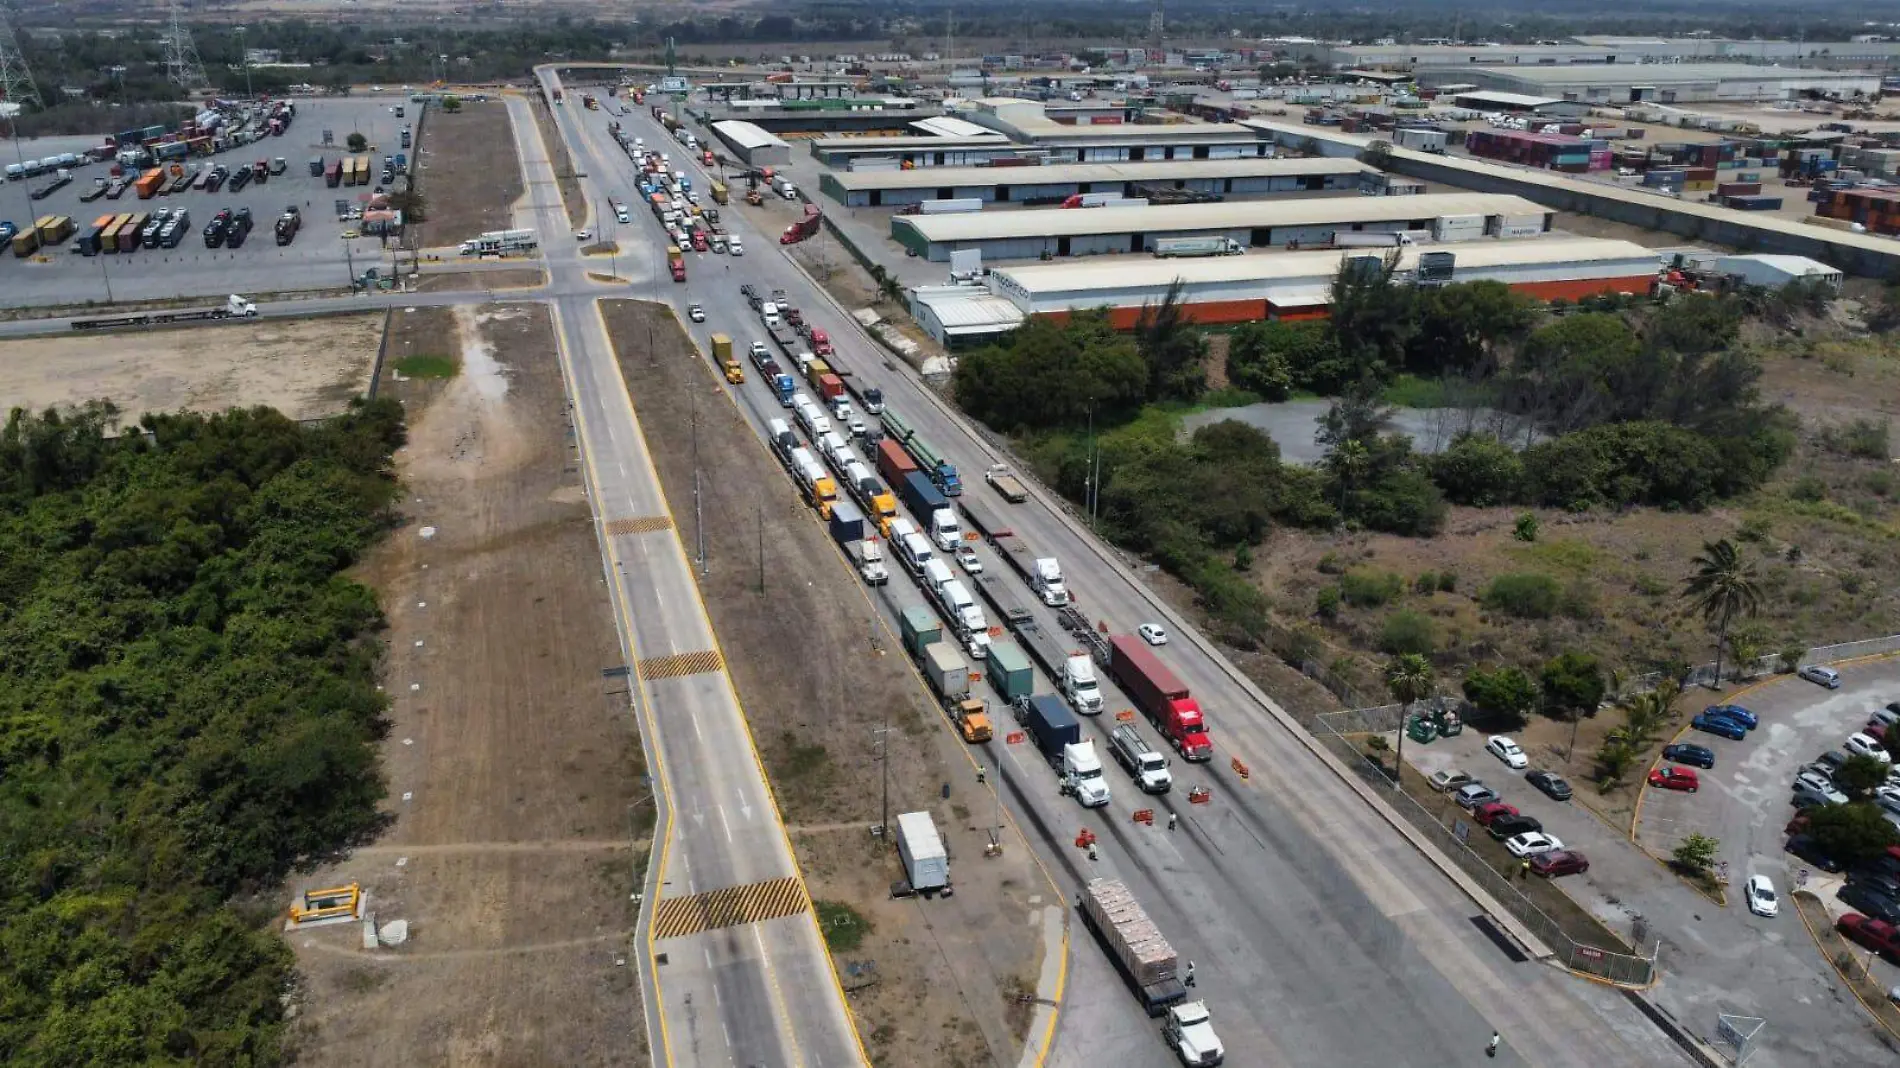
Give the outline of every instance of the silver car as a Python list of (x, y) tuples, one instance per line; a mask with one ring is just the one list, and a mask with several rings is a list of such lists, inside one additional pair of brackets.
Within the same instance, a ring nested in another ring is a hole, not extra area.
[(1841, 679), (1839, 673), (1835, 669), (1820, 665), (1807, 665), (1800, 668), (1797, 673), (1800, 678), (1812, 682), (1830, 689), (1838, 689), (1841, 685)]

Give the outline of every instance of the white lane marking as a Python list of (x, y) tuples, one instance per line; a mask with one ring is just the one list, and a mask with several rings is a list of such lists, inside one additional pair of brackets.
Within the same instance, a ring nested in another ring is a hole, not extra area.
[(744, 794), (743, 790), (735, 787), (735, 794), (738, 798), (743, 817), (747, 822), (751, 821), (752, 810)]
[(703, 735), (701, 730), (698, 716), (692, 716), (691, 720), (696, 738), (699, 741), (703, 744)]
[(723, 829), (729, 844), (733, 844), (733, 836), (728, 822), (722, 806), (715, 806), (715, 811), (718, 816)]

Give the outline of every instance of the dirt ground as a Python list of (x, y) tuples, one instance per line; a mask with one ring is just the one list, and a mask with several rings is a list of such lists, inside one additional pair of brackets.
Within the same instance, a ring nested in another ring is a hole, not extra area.
[(506, 103), (498, 97), (482, 102), (465, 100), (459, 113), (430, 109), (423, 123), (419, 164), (419, 190), (426, 196), (427, 221), (418, 225), (425, 248), (454, 245), (485, 232), (510, 228), (513, 205), (525, 192)]
[(8, 340), (0, 354), (0, 403), (35, 410), (105, 398), (117, 404), (132, 423), (145, 411), (215, 411), (234, 406), (266, 405), (297, 419), (316, 418), (342, 411), (350, 399), (365, 392), (381, 335), (383, 314), (370, 314), (270, 320), (100, 335), (66, 335)]
[(571, 436), (548, 316), (540, 307), (418, 309), (398, 314), (390, 354), (454, 357), (461, 371), (450, 378), (383, 383), (409, 409), (410, 442), (398, 455), (407, 520), (358, 570), (377, 589), (388, 618), (385, 685), (394, 702), (383, 757), (395, 822), (379, 843), (293, 883), (292, 888), (361, 881), (377, 921), (408, 920), (408, 943), (367, 952), (354, 925), (291, 933), (303, 978), (294, 1045), (307, 1062), (360, 1065), (641, 1065), (647, 1063), (637, 975), (628, 954), (635, 918), (629, 899), (648, 850), (633, 807), (644, 770), (624, 681), (602, 676), (621, 660)]
[[(871, 648), (873, 604), (783, 472), (663, 308), (622, 300), (604, 305), (641, 425), (676, 514), (692, 515), (691, 406), (682, 400), (688, 389), (700, 390), (698, 435), (702, 455), (720, 458), (701, 488), (711, 573), (700, 584), (814, 899), (845, 902), (872, 919), (873, 931), (856, 950), (836, 960), (869, 1050), (879, 1065), (1015, 1065), (1026, 1018), (1009, 994), (1034, 987), (1042, 953), (1036, 910), (1060, 902), (1020, 837), (1005, 824), (1002, 858), (983, 856), (994, 814), (992, 795), (978, 785), (962, 744), (925, 694), (887, 627), (877, 629), (878, 648)], [(959, 893), (949, 899), (892, 901), (887, 887), (903, 873), (894, 849), (880, 846), (867, 830), (880, 819), (881, 783), (875, 731), (890, 722), (890, 812), (932, 810), (951, 854)], [(763, 596), (758, 586), (761, 536), (767, 578)], [(660, 351), (647, 353), (649, 316)]]
[(571, 228), (577, 230), (584, 225), (586, 218), (586, 201), (565, 142), (540, 94), (530, 94), (530, 103), (543, 142), (550, 154), (550, 162), (556, 176), (557, 185)]
[(541, 268), (524, 268), (519, 269), (488, 271), (456, 271), (449, 269), (425, 272), (417, 281), (416, 292), (436, 292), (478, 290), (505, 290), (531, 288), (547, 284), (547, 275)]

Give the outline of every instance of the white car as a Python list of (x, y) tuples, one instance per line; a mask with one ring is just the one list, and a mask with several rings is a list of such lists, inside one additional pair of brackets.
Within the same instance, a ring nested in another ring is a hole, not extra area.
[(1167, 632), (1161, 625), (1150, 623), (1143, 623), (1138, 628), (1138, 633), (1150, 646), (1158, 646), (1167, 644), (1169, 639)]
[(1842, 685), (1839, 673), (1831, 668), (1819, 665), (1808, 665), (1800, 668), (1797, 673), (1800, 678), (1823, 686), (1830, 689), (1837, 689)]
[(1505, 841), (1506, 848), (1514, 855), (1520, 857), (1528, 857), (1564, 849), (1562, 841), (1554, 836), (1538, 832), (1528, 832), (1511, 837)]
[(728, 244), (729, 254), (733, 256), (742, 256), (744, 252), (742, 241), (738, 236), (735, 235), (729, 238)]
[(1486, 750), (1503, 762), (1511, 769), (1518, 770), (1526, 768), (1528, 764), (1528, 758), (1517, 743), (1507, 735), (1490, 736), (1486, 744)]
[(1855, 733), (1848, 738), (1844, 747), (1850, 755), (1866, 756), (1886, 764), (1893, 764), (1893, 758), (1880, 741), (1869, 735), (1861, 733)]
[(1795, 788), (1804, 788), (1822, 792), (1832, 792), (1835, 788), (1831, 777), (1817, 769), (1809, 768), (1799, 773), (1796, 777), (1794, 783)]
[(983, 572), (983, 566), (974, 549), (967, 545), (958, 547), (955, 554), (958, 565), (966, 572), (972, 574), (979, 574)]
[(697, 303), (691, 303), (688, 308), (688, 316), (691, 321), (695, 323), (704, 323), (706, 316), (703, 307)]
[(1759, 916), (1772, 917), (1778, 915), (1778, 898), (1769, 877), (1762, 875), (1751, 876), (1745, 885), (1745, 898), (1749, 911)]
[(583, 241), (590, 240), (593, 235), (590, 229), (581, 229), (574, 234), (576, 241)]

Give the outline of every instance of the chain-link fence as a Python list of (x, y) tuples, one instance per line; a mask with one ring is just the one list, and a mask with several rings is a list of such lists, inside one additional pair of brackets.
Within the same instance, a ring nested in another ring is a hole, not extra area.
[[(1801, 666), (1832, 663), (1863, 657), (1900, 652), (1900, 634), (1883, 637), (1814, 647), (1803, 652), (1796, 663), (1788, 664), (1782, 653), (1771, 653), (1742, 663), (1724, 662), (1718, 680), (1715, 662), (1706, 662), (1688, 669), (1679, 679), (1683, 687), (1712, 687), (1720, 681), (1745, 682), (1773, 674), (1791, 672)], [(1669, 675), (1663, 672), (1650, 672), (1626, 679), (1621, 691), (1624, 695), (1654, 690)]]
[(1581, 942), (1534, 902), (1501, 870), (1469, 846), (1467, 838), (1476, 825), (1454, 808), (1449, 815), (1437, 814), (1399, 787), (1386, 767), (1374, 761), (1362, 744), (1365, 739), (1391, 737), (1401, 728), (1404, 708), (1397, 704), (1315, 715), (1319, 738), (1363, 781), (1378, 788), (1387, 801), (1554, 953), (1566, 967), (1622, 986), (1639, 987), (1650, 985), (1657, 973), (1654, 949), (1647, 957), (1615, 937), (1609, 930), (1598, 925), (1599, 938)]

